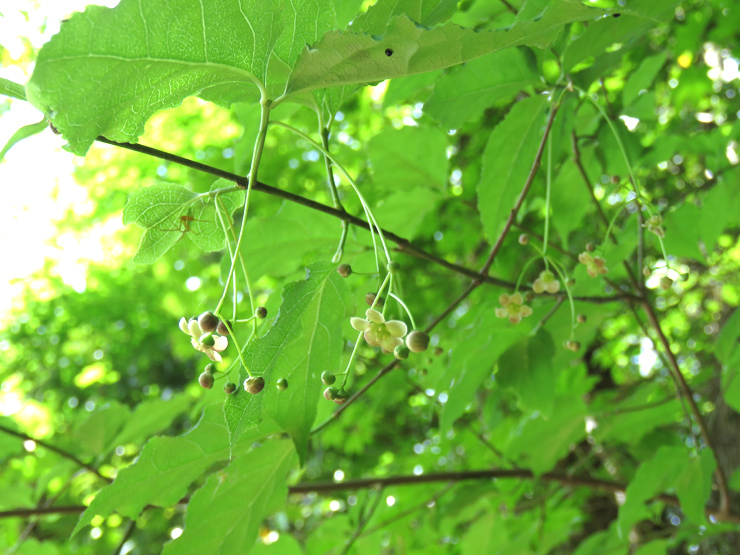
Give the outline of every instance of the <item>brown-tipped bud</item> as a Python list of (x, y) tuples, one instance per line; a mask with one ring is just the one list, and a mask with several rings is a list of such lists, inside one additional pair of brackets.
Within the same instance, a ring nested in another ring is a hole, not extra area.
[(336, 404), (340, 404), (341, 405), (345, 403), (349, 398), (349, 394), (341, 388), (336, 394), (333, 400)]
[(263, 306), (259, 306), (255, 311), (255, 316), (259, 319), (264, 319), (267, 317), (268, 313), (267, 309)]
[(578, 314), (576, 318), (577, 322), (580, 324), (586, 323), (587, 319), (587, 316), (583, 314)]
[(370, 292), (366, 294), (365, 299), (367, 305), (372, 307), (374, 302), (376, 307), (382, 307), (384, 304), (384, 300), (382, 296), (377, 298), (377, 303), (375, 303), (376, 297), (377, 297), (376, 293)]
[(565, 348), (571, 351), (576, 352), (581, 348), (581, 346), (580, 342), (569, 340), (564, 343)]
[(224, 384), (224, 390), (227, 395), (231, 395), (236, 389), (237, 387), (235, 383), (231, 382), (228, 382)]
[(572, 288), (576, 283), (576, 280), (573, 278), (569, 278), (566, 283), (568, 287)]
[(208, 311), (201, 314), (198, 318), (198, 324), (200, 328), (203, 332), (211, 332), (216, 331), (219, 321), (217, 317), (212, 313), (212, 312)]
[(219, 335), (225, 336), (230, 335), (229, 327), (230, 329), (231, 327), (231, 323), (227, 320), (222, 320), (224, 321), (219, 321), (216, 330)]
[(422, 331), (416, 330), (410, 333), (406, 338), (406, 344), (409, 350), (416, 353), (426, 351), (429, 345), (429, 341), (430, 339), (428, 335)]
[(331, 372), (327, 371), (324, 371), (321, 375), (321, 379), (324, 384), (326, 385), (330, 385), (334, 384), (336, 380), (336, 376)]
[(660, 278), (660, 283), (659, 281), (660, 286), (663, 290), (667, 290), (671, 288), (673, 281), (671, 278), (667, 276), (662, 276), (664, 277)]
[(328, 387), (324, 390), (323, 394), (324, 398), (330, 401), (334, 401), (335, 398), (339, 391), (336, 387)]
[(265, 381), (263, 377), (253, 377), (255, 376), (247, 378), (244, 382), (244, 389), (249, 393), (254, 394), (258, 394), (264, 389)]
[(518, 241), (520, 245), (527, 245), (529, 242), (529, 236), (526, 234), (522, 234), (518, 237)]
[(390, 274), (395, 274), (399, 272), (401, 268), (400, 264), (396, 261), (392, 261), (387, 264), (387, 269)]
[(281, 391), (287, 390), (288, 386), (288, 382), (285, 378), (281, 378), (277, 380), (276, 385), (277, 389)]
[(620, 176), (616, 175), (612, 175), (614, 176), (611, 176), (611, 183), (614, 184), (618, 184), (620, 181)]
[(587, 243), (586, 247), (585, 247), (587, 252), (593, 252), (595, 249), (594, 245), (591, 243)]
[(644, 277), (649, 277), (652, 275), (652, 271), (649, 267), (645, 266), (642, 271)]
[(214, 378), (211, 372), (203, 372), (199, 377), (198, 381), (201, 386), (206, 389), (212, 389), (214, 382)]
[(410, 353), (409, 348), (405, 345), (397, 345), (394, 350), (394, 357), (399, 360), (405, 360), (409, 357)]
[(349, 277), (352, 273), (352, 269), (350, 265), (348, 264), (342, 264), (338, 266), (337, 271), (341, 276), (345, 278)]

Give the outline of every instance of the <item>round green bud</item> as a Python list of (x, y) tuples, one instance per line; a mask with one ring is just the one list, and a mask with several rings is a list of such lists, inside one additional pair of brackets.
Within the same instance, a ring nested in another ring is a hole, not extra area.
[(339, 390), (335, 387), (329, 387), (324, 390), (323, 394), (324, 398), (330, 401), (333, 401), (336, 397), (336, 396), (339, 392)]
[(254, 394), (258, 394), (264, 389), (265, 381), (263, 377), (253, 377), (255, 376), (247, 378), (244, 382), (244, 389), (249, 393)]
[(586, 247), (585, 247), (587, 252), (593, 252), (595, 249), (594, 245), (591, 243), (587, 243)]
[(255, 316), (259, 319), (264, 319), (267, 317), (268, 313), (267, 309), (263, 306), (260, 306), (256, 308), (255, 312)]
[(212, 333), (210, 332), (202, 335), (199, 339), (199, 343), (205, 347), (210, 348), (208, 347), (213, 347), (215, 344), (215, 338), (214, 338)]
[(211, 372), (203, 372), (199, 377), (198, 381), (201, 386), (206, 389), (212, 389), (214, 382), (214, 378)]
[(281, 378), (277, 380), (276, 385), (277, 389), (281, 391), (287, 390), (288, 386), (288, 382), (285, 378)]
[(328, 371), (324, 371), (321, 375), (321, 381), (326, 385), (330, 385), (334, 384), (336, 380), (336, 376), (332, 373)]
[(213, 363), (208, 363), (204, 369), (204, 373), (205, 372), (213, 373), (218, 371)]
[[(219, 321), (216, 330), (219, 335), (226, 336), (230, 335), (229, 327), (230, 328), (231, 327), (231, 323), (226, 320), (222, 320), (224, 321)], [(228, 323), (228, 328), (227, 326)]]
[(416, 353), (426, 351), (429, 345), (429, 336), (422, 331), (417, 330), (411, 332), (406, 338), (406, 344), (409, 350)]
[(350, 276), (352, 273), (352, 269), (350, 265), (348, 264), (342, 264), (338, 266), (337, 271), (341, 276), (345, 278)]
[(394, 357), (399, 360), (405, 360), (409, 357), (410, 353), (409, 348), (405, 345), (397, 345), (394, 350)]
[(529, 236), (526, 234), (522, 234), (518, 237), (518, 241), (520, 245), (524, 245), (528, 244), (529, 240)]
[(217, 317), (212, 313), (212, 312), (208, 311), (201, 314), (198, 318), (198, 324), (201, 330), (206, 333), (216, 331), (219, 321)]
[(395, 274), (400, 271), (401, 267), (399, 263), (396, 261), (392, 261), (388, 263), (387, 268), (390, 274)]
[(224, 384), (224, 389), (225, 393), (229, 395), (233, 393), (236, 389), (236, 384), (232, 382), (228, 382)]
[(341, 389), (336, 394), (333, 400), (333, 402), (334, 402), (341, 405), (345, 403), (349, 398), (349, 395), (345, 390)]
[(571, 351), (576, 352), (580, 350), (581, 346), (580, 342), (575, 341), (571, 340), (569, 340), (564, 343), (565, 348)]
[(586, 323), (587, 319), (587, 316), (583, 314), (578, 314), (576, 318), (577, 322), (580, 324)]

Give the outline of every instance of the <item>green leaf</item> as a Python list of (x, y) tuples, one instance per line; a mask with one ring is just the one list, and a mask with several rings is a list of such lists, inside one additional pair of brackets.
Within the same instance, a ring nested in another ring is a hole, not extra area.
[[(175, 244), (183, 235), (187, 235), (197, 246), (207, 251), (224, 249), (226, 237), (218, 217), (214, 203), (217, 199), (222, 210), (222, 215), (227, 223), (231, 223), (232, 213), (243, 204), (244, 191), (234, 191), (220, 194), (213, 198), (203, 195), (199, 195), (179, 185), (165, 183), (161, 183), (137, 191), (131, 195), (123, 211), (123, 224), (134, 223), (145, 230), (137, 252), (133, 259), (136, 263), (147, 264), (153, 263)], [(213, 185), (210, 191), (235, 187), (233, 183), (224, 179), (219, 179)]]
[(687, 465), (676, 484), (676, 492), (680, 502), (682, 510), (687, 517), (697, 525), (706, 525), (705, 506), (710, 497), (712, 485), (712, 477), (717, 464), (712, 451), (705, 447), (697, 457), (690, 457)]
[(567, 23), (595, 18), (607, 12), (585, 6), (575, 0), (554, 0), (545, 10), (528, 20), (520, 20), (506, 30), (478, 31), (449, 24), (431, 29), (419, 25), (404, 15), (400, 15), (389, 23), (386, 33), (382, 37), (345, 31), (333, 31), (327, 34), (317, 43), (306, 48), (296, 64), (286, 90), (289, 95), (300, 91), (339, 85), (379, 82), (386, 79), (450, 67), (505, 48), (539, 43), (543, 36), (559, 30)]
[[(267, 385), (262, 393), (253, 396), (240, 388), (229, 398), (224, 408), (231, 437), (232, 444), (259, 421), (262, 411), (274, 419), (292, 438), (302, 463), (305, 458), (310, 430), (316, 415), (316, 406), (321, 394), (320, 374), (327, 369), (338, 369), (344, 339), (341, 329), (341, 322), (348, 315), (349, 307), (345, 283), (336, 271), (335, 264), (317, 263), (307, 267), (307, 279), (285, 285), (279, 316), (273, 326), (265, 336), (250, 343), (244, 354), (244, 359), (250, 370), (264, 377)], [(279, 378), (287, 379), (289, 386), (284, 392), (273, 386)], [(242, 369), (241, 380), (247, 377)]]
[(36, 123), (23, 126), (19, 129), (10, 137), (5, 145), (0, 152), (0, 162), (2, 161), (7, 153), (14, 145), (23, 140), (44, 131), (48, 126), (46, 119), (43, 119)]
[(334, 218), (322, 213), (289, 202), (285, 202), (276, 214), (263, 218), (250, 218), (246, 225), (245, 240), (241, 249), (251, 280), (256, 280), (265, 275), (281, 277), (293, 274), (302, 266), (302, 260), (310, 255), (315, 259), (323, 257), (330, 258), (337, 246), (341, 232), (340, 223)]
[(478, 184), (478, 205), (483, 225), (489, 239), (495, 239), (514, 205), (525, 183), (533, 163), (542, 136), (546, 109), (549, 104), (545, 97), (539, 96), (525, 99), (515, 104), (504, 120), (493, 130), (485, 149), (483, 156), (481, 178)]
[(417, 235), (420, 226), (427, 215), (433, 212), (441, 200), (445, 198), (442, 193), (424, 187), (411, 189), (386, 196), (379, 201), (374, 209), (377, 221), (382, 228), (393, 230), (397, 235), (412, 241)]
[(107, 453), (112, 447), (113, 440), (129, 418), (130, 412), (127, 406), (114, 401), (110, 401), (103, 406), (95, 410), (69, 434), (70, 443), (75, 446), (75, 453), (91, 456), (98, 456)]
[(552, 469), (558, 461), (568, 453), (570, 446), (579, 442), (586, 436), (585, 419), (587, 413), (586, 406), (580, 398), (576, 397), (567, 398), (561, 397), (555, 401), (555, 405), (551, 415), (546, 418), (540, 414), (536, 414), (523, 421), (519, 427), (512, 431), (513, 438), (506, 451), (507, 455), (514, 457), (520, 457), (526, 454), (526, 467), (530, 468), (535, 475), (540, 475)]
[(666, 62), (667, 54), (665, 51), (656, 55), (645, 58), (637, 69), (632, 74), (624, 86), (623, 93), (623, 102), (626, 107), (635, 101), (643, 90), (648, 90), (653, 86), (655, 78)]
[(379, 0), (364, 13), (355, 18), (352, 23), (352, 30), (358, 30), (373, 35), (381, 35), (385, 33), (394, 17), (401, 15), (405, 15), (413, 21), (427, 27), (432, 27), (447, 20), (455, 13), (457, 6), (457, 0)]
[(679, 446), (661, 446), (649, 461), (642, 462), (626, 490), (626, 502), (619, 508), (618, 525), (621, 536), (626, 538), (632, 525), (643, 517), (643, 503), (649, 499), (675, 485), (687, 467), (688, 455), (686, 448)]
[(449, 129), (457, 129), (470, 120), (481, 116), (484, 110), (500, 100), (511, 96), (525, 88), (541, 83), (534, 64), (534, 58), (528, 50), (512, 48), (505, 50), (491, 53), (452, 69), (437, 80), (432, 94), (424, 106), (424, 112)]
[(162, 554), (197, 555), (208, 553), (223, 555), (246, 555), (256, 539), (259, 527), (266, 516), (280, 509), (286, 501), (288, 490), (286, 479), (295, 459), (293, 445), (287, 441), (272, 440), (261, 446), (234, 458), (227, 468), (210, 476), (204, 486), (194, 493), (188, 507), (183, 534), (165, 546)]
[(69, 142), (69, 150), (82, 156), (99, 134), (117, 142), (134, 142), (143, 132), (145, 123), (155, 111), (179, 105), (186, 97), (197, 95), (225, 106), (248, 98), (257, 99), (255, 83), (268, 84), (281, 92), (290, 69), (304, 44), (313, 42), (333, 26), (333, 8), (329, 0), (308, 0), (288, 2), (264, 2), (260, 0), (215, 0), (195, 5), (185, 0), (153, 0), (143, 3), (136, 0), (122, 0), (114, 9), (88, 5), (86, 12), (74, 14), (40, 51), (33, 75), (27, 86), (29, 100), (51, 118), (52, 122)]
[(131, 415), (127, 418), (123, 427), (108, 446), (114, 447), (128, 443), (141, 441), (169, 427), (173, 420), (189, 408), (191, 400), (187, 395), (180, 394), (167, 401), (158, 399), (140, 402), (136, 407)]
[(671, 540), (655, 540), (640, 546), (634, 553), (634, 555), (668, 555), (668, 550), (671, 546), (672, 542)]
[(0, 77), (0, 94), (14, 98), (22, 100), (27, 100), (24, 86), (4, 78)]
[(373, 171), (373, 180), (382, 190), (399, 191), (416, 188), (444, 189), (447, 178), (448, 159), (446, 155), (447, 137), (441, 130), (407, 126), (400, 129), (388, 129), (373, 137), (368, 144), (368, 152)]
[(501, 387), (511, 389), (517, 396), (522, 407), (531, 410), (538, 410), (548, 417), (554, 408), (554, 393), (557, 380), (551, 363), (555, 350), (555, 346), (549, 333), (542, 329), (534, 336), (529, 336), (516, 343), (500, 356), (495, 380)]
[(717, 359), (725, 365), (729, 364), (740, 343), (740, 309), (736, 309), (725, 322), (716, 340), (714, 352)]
[(438, 383), (438, 390), (448, 390), (448, 398), (443, 406), (440, 422), (440, 430), (446, 432), (463, 413), (467, 405), (472, 402), (483, 381), (491, 376), (499, 356), (526, 333), (527, 329), (522, 326), (512, 326), (507, 319), (496, 318), (493, 306), (481, 313), (480, 317), (467, 327), (470, 331), (463, 336), (464, 340), (453, 347), (448, 370)]
[[(101, 490), (80, 518), (74, 530), (73, 535), (90, 523), (95, 515), (107, 516), (115, 511), (123, 516), (135, 518), (147, 504), (164, 507), (177, 503), (187, 492), (189, 485), (214, 464), (229, 458), (230, 450), (228, 434), (224, 420), (221, 402), (206, 406), (203, 416), (195, 427), (185, 434), (177, 437), (155, 437), (146, 444), (136, 462), (130, 466), (120, 470), (114, 482)], [(261, 429), (255, 429), (251, 434), (243, 436), (243, 445), (250, 446), (252, 442), (276, 429), (268, 423)]]

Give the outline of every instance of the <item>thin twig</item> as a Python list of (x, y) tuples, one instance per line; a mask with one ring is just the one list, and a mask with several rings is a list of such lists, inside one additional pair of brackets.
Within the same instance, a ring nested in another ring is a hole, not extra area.
[(429, 508), (453, 488), (456, 483), (451, 482), (436, 493), (427, 501), (403, 511), (364, 531), (360, 536), (368, 536), (379, 530), (385, 529), (390, 524), (406, 517), (416, 512)]
[(375, 498), (367, 511), (362, 510), (359, 521), (355, 531), (350, 538), (346, 541), (343, 549), (339, 555), (347, 555), (355, 541), (359, 538), (367, 524), (374, 514), (382, 497), (382, 489), (376, 492)]
[(27, 441), (32, 441), (38, 445), (56, 453), (61, 456), (73, 462), (82, 468), (96, 475), (102, 479), (110, 483), (113, 480), (103, 475), (95, 468), (85, 463), (71, 453), (60, 448), (54, 446), (42, 440), (30, 436), (24, 433), (18, 432), (1, 425), (0, 426), (0, 431)]

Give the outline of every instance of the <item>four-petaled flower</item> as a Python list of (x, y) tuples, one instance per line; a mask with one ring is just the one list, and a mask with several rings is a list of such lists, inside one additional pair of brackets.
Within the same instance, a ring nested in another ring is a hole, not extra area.
[(596, 277), (601, 274), (606, 274), (608, 270), (605, 265), (605, 260), (597, 255), (593, 257), (587, 252), (582, 252), (578, 258), (580, 263), (586, 265), (589, 276)]
[(194, 318), (188, 321), (184, 317), (179, 321), (179, 326), (182, 331), (191, 337), (191, 343), (195, 349), (206, 354), (210, 360), (221, 363), (222, 359), (219, 353), (227, 348), (228, 342), (226, 337), (215, 335), (210, 336), (213, 340), (213, 345), (204, 345), (199, 340), (203, 333), (198, 324), (198, 321)]
[(532, 314), (532, 309), (524, 304), (524, 301), (521, 294), (517, 292), (510, 296), (506, 294), (502, 294), (499, 298), (499, 301), (502, 307), (496, 309), (495, 313), (498, 318), (508, 318), (512, 324), (518, 324), (523, 318)]
[(545, 270), (540, 273), (538, 278), (534, 281), (532, 289), (535, 293), (540, 294), (546, 291), (551, 294), (557, 293), (560, 289), (560, 282), (557, 280), (552, 272), (548, 270)]
[(408, 330), (404, 322), (397, 320), (392, 320), (386, 321), (382, 313), (374, 309), (367, 309), (366, 314), (367, 319), (356, 317), (351, 317), (351, 326), (358, 331), (364, 332), (363, 335), (367, 343), (372, 346), (380, 346), (386, 352), (393, 352), (396, 346), (403, 344), (402, 338), (405, 336)]

